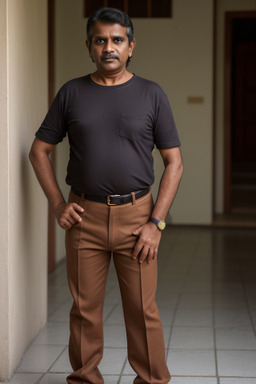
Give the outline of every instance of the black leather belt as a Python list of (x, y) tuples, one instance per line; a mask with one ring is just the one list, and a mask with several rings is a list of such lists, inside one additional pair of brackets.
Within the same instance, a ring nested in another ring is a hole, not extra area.
[[(72, 190), (76, 195), (81, 196), (85, 199), (94, 201), (104, 203), (108, 205), (120, 205), (129, 203), (133, 201), (133, 198), (132, 193), (121, 195), (115, 195), (101, 196), (103, 197), (97, 196), (93, 196), (80, 193), (77, 192), (72, 189)], [(149, 192), (149, 188), (141, 190), (134, 192), (134, 194), (135, 200), (136, 200), (144, 196)]]

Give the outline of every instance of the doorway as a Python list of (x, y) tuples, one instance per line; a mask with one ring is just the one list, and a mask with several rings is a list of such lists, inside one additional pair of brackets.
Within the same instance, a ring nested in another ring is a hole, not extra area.
[(226, 82), (225, 87), (225, 199), (225, 213), (244, 214), (256, 214), (256, 12), (227, 12), (226, 17), (225, 77)]

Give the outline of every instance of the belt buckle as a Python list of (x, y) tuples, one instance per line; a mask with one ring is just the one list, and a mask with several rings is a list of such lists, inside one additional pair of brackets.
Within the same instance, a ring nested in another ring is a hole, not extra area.
[(111, 195), (108, 195), (107, 198), (107, 205), (110, 206), (115, 206), (116, 204), (111, 203)]

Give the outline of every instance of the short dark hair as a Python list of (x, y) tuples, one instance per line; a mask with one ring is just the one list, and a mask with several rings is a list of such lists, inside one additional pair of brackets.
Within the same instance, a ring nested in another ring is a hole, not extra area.
[(86, 31), (87, 33), (87, 39), (89, 42), (89, 44), (91, 44), (92, 38), (92, 29), (93, 25), (97, 22), (101, 22), (111, 24), (113, 24), (117, 23), (127, 28), (127, 32), (126, 32), (129, 42), (130, 45), (133, 40), (135, 40), (134, 35), (134, 29), (133, 24), (129, 16), (124, 12), (116, 8), (104, 7), (102, 7), (91, 14), (88, 20), (87, 25)]

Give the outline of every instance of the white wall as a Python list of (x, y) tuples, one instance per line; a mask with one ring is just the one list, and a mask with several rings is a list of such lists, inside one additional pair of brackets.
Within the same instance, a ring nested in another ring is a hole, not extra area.
[(1, 246), (0, 261), (0, 357), (0, 380), (8, 377), (9, 369), (9, 357), (10, 347), (8, 342), (9, 340), (9, 321), (10, 317), (9, 308), (9, 283), (8, 279), (9, 275), (9, 264), (8, 260), (9, 250), (9, 241), (8, 237), (9, 233), (9, 223), (10, 219), (9, 214), (9, 189), (8, 182), (9, 160), (9, 153), (8, 122), (8, 102), (7, 98), (8, 78), (7, 41), (7, 9), (6, 0), (0, 0), (0, 79), (0, 170), (0, 182), (1, 186), (0, 191), (0, 210), (2, 218), (0, 222), (0, 242)]
[(0, 323), (0, 380), (7, 380), (15, 369), (24, 351), (45, 323), (47, 311), (47, 203), (29, 163), (28, 154), (35, 132), (41, 121), (47, 109), (47, 0), (0, 0), (0, 23), (1, 27), (0, 42), (1, 53), (0, 66), (1, 71), (0, 108), (1, 135), (0, 150), (1, 211), (2, 219), (0, 223), (1, 244), (0, 265), (0, 308), (1, 312)]
[[(210, 224), (212, 220), (212, 185), (213, 173), (212, 158), (213, 136), (212, 117), (213, 71), (213, 0), (173, 0), (173, 19), (133, 19), (137, 44), (132, 61), (129, 69), (136, 74), (153, 80), (159, 83), (167, 93), (173, 109), (182, 144), (182, 153), (184, 161), (184, 173), (180, 189), (167, 220), (176, 224)], [(56, 90), (67, 80), (92, 72), (95, 68), (88, 57), (85, 45), (86, 19), (83, 18), (83, 0), (78, 0), (74, 3), (70, 0), (57, 0), (57, 17), (56, 32), (57, 36), (56, 67)], [(68, 146), (66, 142), (57, 153), (57, 170), (59, 182), (63, 190), (67, 191), (63, 181), (63, 170), (68, 159)], [(155, 157), (155, 165), (156, 181), (158, 181), (162, 172), (162, 162), (156, 152)], [(62, 257), (64, 253), (63, 233), (58, 229), (58, 243), (57, 248), (60, 252), (58, 257)], [(187, 98), (191, 96), (198, 96), (203, 98), (203, 104), (189, 104)], [(152, 194), (157, 194), (155, 185)]]
[(216, 144), (215, 157), (216, 161), (215, 165), (215, 207), (216, 213), (222, 213), (224, 209), (224, 73), (225, 31), (225, 13), (229, 11), (256, 11), (256, 0), (216, 0), (217, 9), (216, 10), (217, 14), (216, 27), (216, 44), (217, 48), (216, 55), (216, 98), (215, 102), (216, 106)]

